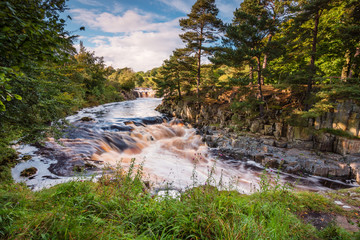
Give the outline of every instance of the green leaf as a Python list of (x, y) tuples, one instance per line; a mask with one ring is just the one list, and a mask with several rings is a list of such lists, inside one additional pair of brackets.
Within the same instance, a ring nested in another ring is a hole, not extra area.
[(6, 108), (2, 101), (0, 101), (0, 111), (5, 111), (6, 109)]
[(22, 98), (20, 95), (14, 94), (15, 99), (20, 100), (21, 102)]

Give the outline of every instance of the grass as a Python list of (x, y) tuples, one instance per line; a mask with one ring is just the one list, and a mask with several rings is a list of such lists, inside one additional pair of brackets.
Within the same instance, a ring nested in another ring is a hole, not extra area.
[(244, 195), (234, 191), (220, 191), (215, 186), (206, 185), (189, 189), (181, 194), (180, 199), (174, 199), (170, 197), (160, 198), (151, 194), (141, 179), (141, 167), (137, 170), (131, 168), (127, 173), (120, 168), (114, 176), (105, 175), (97, 182), (79, 180), (58, 185), (49, 189), (45, 189), (39, 192), (32, 192), (23, 185), (9, 182), (3, 182), (0, 189), (0, 238), (5, 239), (356, 239), (360, 234), (353, 235), (335, 226), (331, 226), (322, 231), (318, 231), (314, 226), (304, 223), (298, 216), (298, 212), (311, 211), (319, 211), (328, 212), (333, 211), (333, 203), (327, 198), (315, 193), (305, 192), (297, 193), (285, 186), (281, 186), (276, 182), (263, 175), (260, 191), (250, 195)]

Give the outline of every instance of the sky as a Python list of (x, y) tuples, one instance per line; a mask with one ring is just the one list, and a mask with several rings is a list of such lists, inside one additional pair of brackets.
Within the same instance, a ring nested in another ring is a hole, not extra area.
[[(67, 21), (67, 30), (79, 36), (76, 45), (79, 45), (79, 40), (83, 41), (85, 48), (90, 51), (94, 51), (96, 56), (103, 57), (106, 65), (116, 68), (130, 67), (135, 71), (146, 71), (161, 66), (164, 60), (170, 56), (173, 50), (184, 46), (178, 35), (182, 32), (179, 26), (179, 19), (186, 18), (196, 0), (69, 0), (67, 3), (69, 10), (63, 14), (68, 15), (73, 19)], [(216, 0), (216, 4), (219, 9), (219, 17), (226, 22), (230, 22), (233, 16), (234, 10), (239, 7), (242, 0)], [(81, 26), (85, 26), (85, 31), (79, 31)]]

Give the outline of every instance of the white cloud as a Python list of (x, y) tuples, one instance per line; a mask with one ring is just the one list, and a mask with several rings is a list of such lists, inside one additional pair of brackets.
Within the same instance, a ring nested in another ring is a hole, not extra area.
[(154, 22), (162, 17), (153, 14), (147, 13), (140, 14), (133, 10), (129, 10), (121, 15), (116, 15), (107, 12), (99, 13), (92, 11), (84, 9), (72, 9), (71, 12), (75, 21), (81, 23), (87, 27), (99, 29), (104, 32), (113, 33), (125, 33), (137, 31), (159, 31), (163, 28), (173, 27), (178, 25), (178, 20), (176, 19), (172, 21), (166, 22)]
[(97, 56), (103, 56), (106, 64), (111, 65), (116, 68), (130, 67), (137, 71), (146, 71), (152, 69), (152, 68), (161, 66), (164, 60), (168, 58), (172, 52), (176, 48), (181, 46), (181, 42), (178, 36), (180, 30), (176, 29), (168, 29), (170, 30), (159, 32), (136, 32), (130, 33), (124, 36), (104, 37), (102, 36), (96, 37), (91, 40), (96, 46), (89, 49), (95, 52)]
[[(178, 35), (181, 33), (178, 22), (179, 19), (173, 19), (165, 22), (163, 17), (153, 14), (134, 10), (130, 10), (118, 15), (107, 12), (98, 12), (82, 9), (72, 9), (73, 19), (85, 25), (87, 29), (100, 29), (101, 32), (96, 33), (97, 36), (87, 39), (87, 41), (93, 44), (93, 47), (86, 47), (91, 51), (95, 51), (96, 56), (103, 56), (106, 64), (111, 65), (116, 68), (130, 67), (137, 71), (145, 71), (161, 65), (165, 59), (169, 57), (173, 50), (183, 45)], [(107, 36), (104, 36), (103, 32), (107, 32)]]
[[(103, 56), (106, 64), (111, 65), (116, 68), (130, 67), (137, 71), (145, 71), (161, 65), (165, 59), (169, 57), (173, 50), (183, 46), (183, 44), (178, 36), (181, 32), (178, 21), (179, 19), (166, 20), (164, 16), (161, 16), (136, 9), (124, 11), (121, 5), (117, 5), (117, 7), (106, 12), (98, 12), (97, 10), (77, 9), (70, 10), (74, 20), (84, 26), (89, 30), (96, 34), (95, 37), (85, 39), (85, 42), (92, 43), (93, 47), (86, 47), (90, 50), (95, 52), (97, 56)], [(232, 14), (235, 9), (239, 5), (241, 0), (219, 0), (217, 3), (220, 10), (220, 16)], [(158, 0), (183, 12), (188, 13), (195, 0)], [(96, 0), (77, 0), (80, 1), (92, 2)]]

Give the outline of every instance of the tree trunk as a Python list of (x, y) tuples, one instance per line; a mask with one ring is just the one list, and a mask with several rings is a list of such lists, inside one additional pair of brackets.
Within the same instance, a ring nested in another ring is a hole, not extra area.
[[(311, 53), (310, 70), (310, 75), (308, 80), (306, 96), (306, 99), (309, 99), (311, 94), (314, 76), (316, 73), (316, 69), (315, 65), (317, 49), (317, 43), (318, 27), (321, 14), (321, 11), (319, 10), (316, 15), (315, 18), (313, 33), (312, 49)], [(308, 111), (310, 107), (310, 105), (311, 104), (307, 103), (305, 105), (305, 110)]]
[(180, 83), (180, 79), (178, 77), (177, 86), (178, 94), (180, 100), (182, 98), (181, 93)]
[[(355, 61), (351, 66), (349, 73), (349, 76), (347, 77), (352, 78), (354, 75), (354, 69), (356, 69), (356, 66), (357, 68)], [(356, 54), (355, 52), (354, 59), (356, 59), (359, 55), (360, 57), (360, 47), (357, 47), (356, 50)]]
[(264, 100), (262, 91), (261, 74), (261, 61), (260, 57), (257, 57), (257, 66), (258, 76), (257, 83), (259, 92), (257, 98), (259, 100), (262, 102), (259, 107), (260, 112), (260, 116), (263, 117), (264, 113), (264, 108), (263, 104)]
[(199, 90), (201, 75), (201, 55), (202, 43), (203, 31), (203, 27), (201, 27), (200, 32), (199, 48), (198, 51), (198, 58), (197, 75), (197, 97), (199, 100)]
[(341, 78), (342, 81), (345, 82), (346, 82), (347, 78), (349, 74), (350, 66), (351, 61), (350, 54), (349, 52), (346, 52), (344, 58), (345, 56), (345, 63), (342, 69)]
[[(268, 61), (268, 55), (266, 54), (265, 53), (263, 63), (262, 70), (266, 69)], [(272, 33), (270, 33), (268, 37), (268, 44), (271, 42), (272, 38)], [(261, 76), (261, 82), (263, 86), (264, 84), (264, 76)]]
[[(201, 74), (201, 47), (200, 47), (198, 51), (198, 59), (197, 74), (197, 95), (199, 99), (199, 89)], [(201, 41), (200, 40), (200, 44), (201, 46)]]
[(250, 75), (249, 76), (252, 83), (253, 80), (253, 67), (254, 66), (250, 65)]

